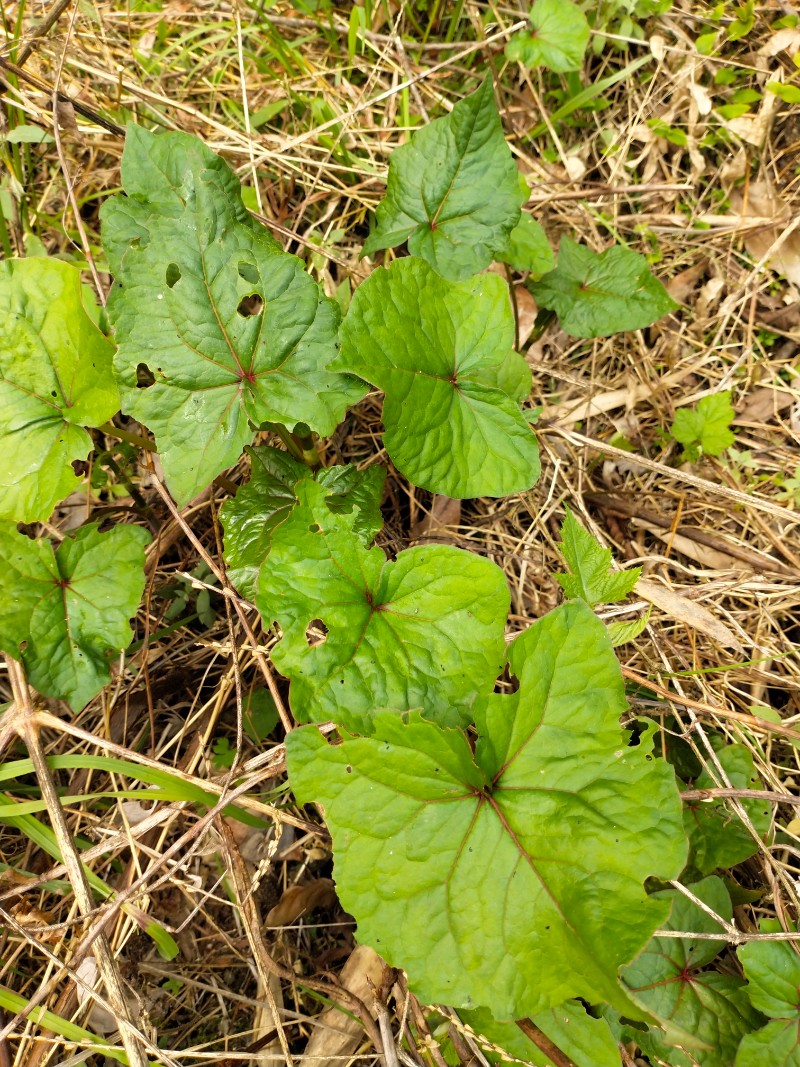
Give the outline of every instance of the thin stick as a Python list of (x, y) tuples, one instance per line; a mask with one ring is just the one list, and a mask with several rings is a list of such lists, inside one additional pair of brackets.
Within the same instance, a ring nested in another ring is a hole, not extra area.
[(529, 1019), (516, 1020), (516, 1024), (526, 1037), (552, 1061), (553, 1067), (576, 1067), (575, 1062), (559, 1049), (544, 1032)]

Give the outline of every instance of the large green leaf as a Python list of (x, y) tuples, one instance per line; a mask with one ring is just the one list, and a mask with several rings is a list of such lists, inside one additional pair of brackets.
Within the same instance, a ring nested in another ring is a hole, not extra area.
[[(625, 981), (638, 1002), (651, 1011), (679, 1034), (672, 1043), (665, 1039), (662, 1031), (652, 1030), (642, 1041), (643, 1050), (662, 1057), (675, 1067), (730, 1067), (742, 1037), (760, 1023), (761, 1017), (750, 1005), (741, 979), (704, 968), (713, 961), (724, 945), (724, 940), (654, 937), (641, 954), (623, 973)], [(719, 924), (678, 890), (666, 890), (653, 895), (672, 904), (670, 919), (663, 929), (712, 934), (720, 931)], [(731, 921), (732, 909), (729, 894), (722, 881), (712, 876), (689, 886), (691, 892), (727, 921)]]
[[(225, 559), (230, 580), (244, 596), (255, 597), (258, 571), (270, 550), (271, 532), (285, 518), (296, 503), (295, 488), (298, 482), (312, 475), (308, 467), (285, 452), (269, 446), (245, 449), (251, 456), (251, 478), (220, 510), (225, 537)], [(327, 506), (332, 510), (349, 512), (357, 508), (354, 531), (366, 545), (370, 543), (383, 524), (380, 506), (385, 478), (385, 468), (374, 466), (362, 471), (350, 464), (320, 469), (315, 478), (328, 492)]]
[(342, 351), (334, 367), (359, 375), (384, 391), (384, 444), (393, 462), (415, 485), (455, 498), (508, 495), (532, 487), (540, 471), (536, 440), (519, 404), (530, 390), (531, 374), (523, 358), (513, 351), (514, 323), (507, 286), (499, 276), (487, 274), (456, 283), (446, 281), (422, 260), (407, 258), (394, 262), (388, 270), (377, 270), (357, 289), (342, 328)]
[[(360, 728), (375, 708), (388, 707), (403, 710), (424, 706), (443, 723), (470, 722), (475, 699), (490, 692), (503, 665), (505, 620), (510, 598), (502, 571), (487, 559), (450, 546), (432, 545), (405, 550), (389, 563), (380, 548), (367, 549), (353, 531), (359, 512), (331, 512), (325, 487), (308, 479), (296, 485), (297, 506), (272, 533), (272, 548), (259, 573), (257, 603), (266, 625), (278, 621), (284, 635), (271, 654), (276, 667), (292, 681), (290, 696), (293, 712), (300, 721), (333, 720)], [(328, 632), (323, 642), (310, 645), (306, 629), (319, 619)]]
[[(684, 817), (685, 829), (690, 842), (690, 865), (704, 875), (718, 868), (729, 868), (747, 859), (758, 851), (758, 844), (746, 827), (731, 808), (729, 800), (716, 799), (685, 802)], [(751, 790), (759, 788), (760, 782), (755, 770), (751, 753), (744, 746), (731, 745), (718, 750), (717, 756), (734, 788)], [(754, 797), (740, 800), (756, 831), (762, 838), (766, 837), (771, 825), (772, 811), (769, 803)], [(693, 783), (694, 790), (715, 789), (718, 784), (706, 770)]]
[(24, 537), (10, 523), (0, 526), (0, 600), (4, 606), (0, 618), (0, 649), (23, 662), (31, 685), (43, 695), (64, 699), (78, 711), (110, 680), (109, 659), (129, 644), (132, 636), (129, 619), (136, 614), (144, 586), (144, 545), (151, 539), (144, 529), (120, 524), (107, 533), (100, 533), (96, 525), (87, 525), (65, 538), (54, 553), (49, 543)]
[[(773, 1020), (761, 1030), (743, 1039), (735, 1063), (735, 1067), (800, 1067), (800, 955), (797, 950), (797, 942), (764, 940), (750, 942), (738, 948), (737, 952), (748, 981), (747, 992), (753, 1007)], [(781, 933), (780, 924), (775, 920), (767, 920), (761, 923), (761, 933)]]
[(491, 263), (496, 249), (502, 248), (520, 217), (519, 174), (505, 140), (490, 77), (486, 77), (478, 91), (456, 103), (449, 115), (425, 125), (413, 135), (409, 143), (395, 150), (391, 156), (386, 196), (377, 209), (377, 227), (362, 247), (365, 256), (408, 240), (409, 252), (430, 262), (446, 279), (459, 280), (481, 271)]
[(478, 740), (475, 754), (466, 735), (423, 720), (419, 714), (374, 716), (372, 735), (331, 746), (315, 727), (295, 731), (286, 739), (290, 776), (298, 800), (322, 802), (334, 844), (336, 881), (343, 906), (357, 918), (359, 938), (408, 974), (411, 987), (423, 1000), (465, 1007), (486, 1006), (496, 1018), (514, 1019), (548, 1010), (572, 997), (611, 1003), (627, 1014), (642, 1014), (619, 985), (618, 970), (634, 956), (667, 913), (667, 903), (647, 897), (642, 884), (648, 876), (673, 878), (686, 860), (680, 806), (672, 768), (653, 758), (646, 743), (630, 748), (618, 721), (626, 703), (621, 674), (602, 623), (578, 600), (557, 608), (516, 639), (509, 650), (510, 669), (520, 682), (517, 694), (495, 695), (477, 709)]
[(154, 135), (133, 124), (128, 129), (122, 165), (123, 185), (128, 195), (112, 197), (103, 207), (103, 241), (116, 277), (108, 308), (119, 345), (114, 365), (121, 388), (123, 410), (154, 430), (168, 485), (179, 503), (185, 503), (238, 458), (253, 436), (252, 426), (271, 420), (292, 427), (301, 421), (320, 434), (331, 433), (349, 405), (364, 396), (363, 384), (327, 369), (337, 349), (338, 305), (324, 297), (297, 257), (287, 255), (243, 207), (240, 184), (224, 162), (195, 138), (179, 133)]
[(70, 464), (87, 456), (93, 444), (84, 426), (97, 426), (112, 417), (119, 407), (119, 395), (111, 374), (113, 347), (103, 336), (85, 309), (79, 269), (64, 262), (42, 258), (0, 262), (0, 518), (24, 522), (47, 521), (55, 506), (81, 483)]
[[(534, 1016), (531, 1020), (547, 1037), (579, 1067), (620, 1067), (620, 1055), (618, 1047), (605, 1020), (591, 1017), (580, 1002), (572, 1000)], [(477, 1035), (481, 1035), (513, 1056), (537, 1067), (552, 1067), (552, 1060), (529, 1040), (514, 1022), (496, 1021), (488, 1010), (482, 1008), (458, 1013)], [(504, 1063), (507, 1059), (489, 1050), (484, 1050), (484, 1054), (491, 1063)]]
[(599, 254), (565, 237), (560, 241), (557, 268), (537, 281), (528, 282), (528, 286), (538, 305), (556, 311), (565, 332), (579, 338), (592, 338), (645, 327), (678, 306), (671, 298), (664, 287), (652, 274), (644, 257), (622, 246), (614, 246)]
[(566, 72), (580, 69), (590, 34), (589, 24), (582, 10), (570, 0), (536, 0), (529, 12), (529, 19), (534, 30), (520, 32), (512, 36), (506, 47), (506, 57), (512, 61), (518, 61), (529, 67), (544, 66), (555, 72)]

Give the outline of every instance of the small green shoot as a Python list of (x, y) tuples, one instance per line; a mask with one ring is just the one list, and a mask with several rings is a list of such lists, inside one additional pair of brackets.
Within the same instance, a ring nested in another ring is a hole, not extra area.
[(570, 572), (555, 575), (556, 579), (568, 597), (584, 599), (591, 607), (604, 603), (612, 603), (624, 600), (633, 589), (641, 575), (641, 566), (622, 571), (612, 571), (612, 552), (602, 547), (597, 541), (577, 520), (568, 507), (561, 527), (562, 551)]
[(718, 392), (701, 399), (695, 408), (678, 408), (671, 429), (673, 438), (684, 446), (684, 458), (691, 462), (696, 461), (702, 453), (712, 456), (719, 456), (735, 442), (735, 436), (730, 428), (735, 412), (730, 402), (731, 392)]
[(579, 6), (569, 0), (536, 0), (527, 15), (533, 30), (517, 32), (506, 45), (506, 58), (513, 62), (519, 62), (528, 67), (545, 67), (557, 73), (580, 70), (590, 35), (589, 23)]

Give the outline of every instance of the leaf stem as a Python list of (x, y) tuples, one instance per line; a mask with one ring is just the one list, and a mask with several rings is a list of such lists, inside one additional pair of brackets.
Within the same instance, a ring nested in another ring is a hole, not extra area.
[(313, 470), (322, 466), (322, 462), (311, 434), (303, 435), (290, 431), (280, 423), (265, 423), (266, 427), (280, 438), (286, 446), (288, 451), (297, 459)]
[(133, 445), (138, 448), (151, 452), (157, 452), (157, 447), (152, 441), (145, 437), (117, 427), (109, 421), (97, 427), (98, 430), (109, 435)]

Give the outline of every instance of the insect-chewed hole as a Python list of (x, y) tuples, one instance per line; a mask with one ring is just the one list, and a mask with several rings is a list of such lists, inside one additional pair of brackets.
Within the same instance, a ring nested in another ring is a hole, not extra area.
[(255, 285), (259, 283), (259, 276), (257, 268), (252, 264), (245, 262), (239, 262), (238, 267), (238, 273), (241, 278), (251, 284)]
[(260, 315), (263, 309), (264, 302), (261, 296), (255, 292), (242, 297), (237, 307), (238, 314), (244, 317), (254, 317)]
[(506, 695), (509, 695), (518, 692), (520, 687), (519, 680), (511, 671), (509, 664), (506, 664), (496, 682), (494, 692)]
[(138, 363), (136, 371), (136, 388), (148, 388), (155, 383), (155, 377), (149, 367), (143, 363)]
[(309, 532), (315, 533), (319, 533), (323, 532), (321, 526), (317, 523), (312, 523), (309, 527)]
[(329, 631), (322, 620), (316, 619), (310, 622), (307, 627), (305, 636), (309, 647), (314, 647), (325, 643)]
[(176, 263), (169, 263), (166, 270), (166, 283), (169, 288), (173, 288), (176, 283), (181, 279), (182, 275), (180, 269)]

